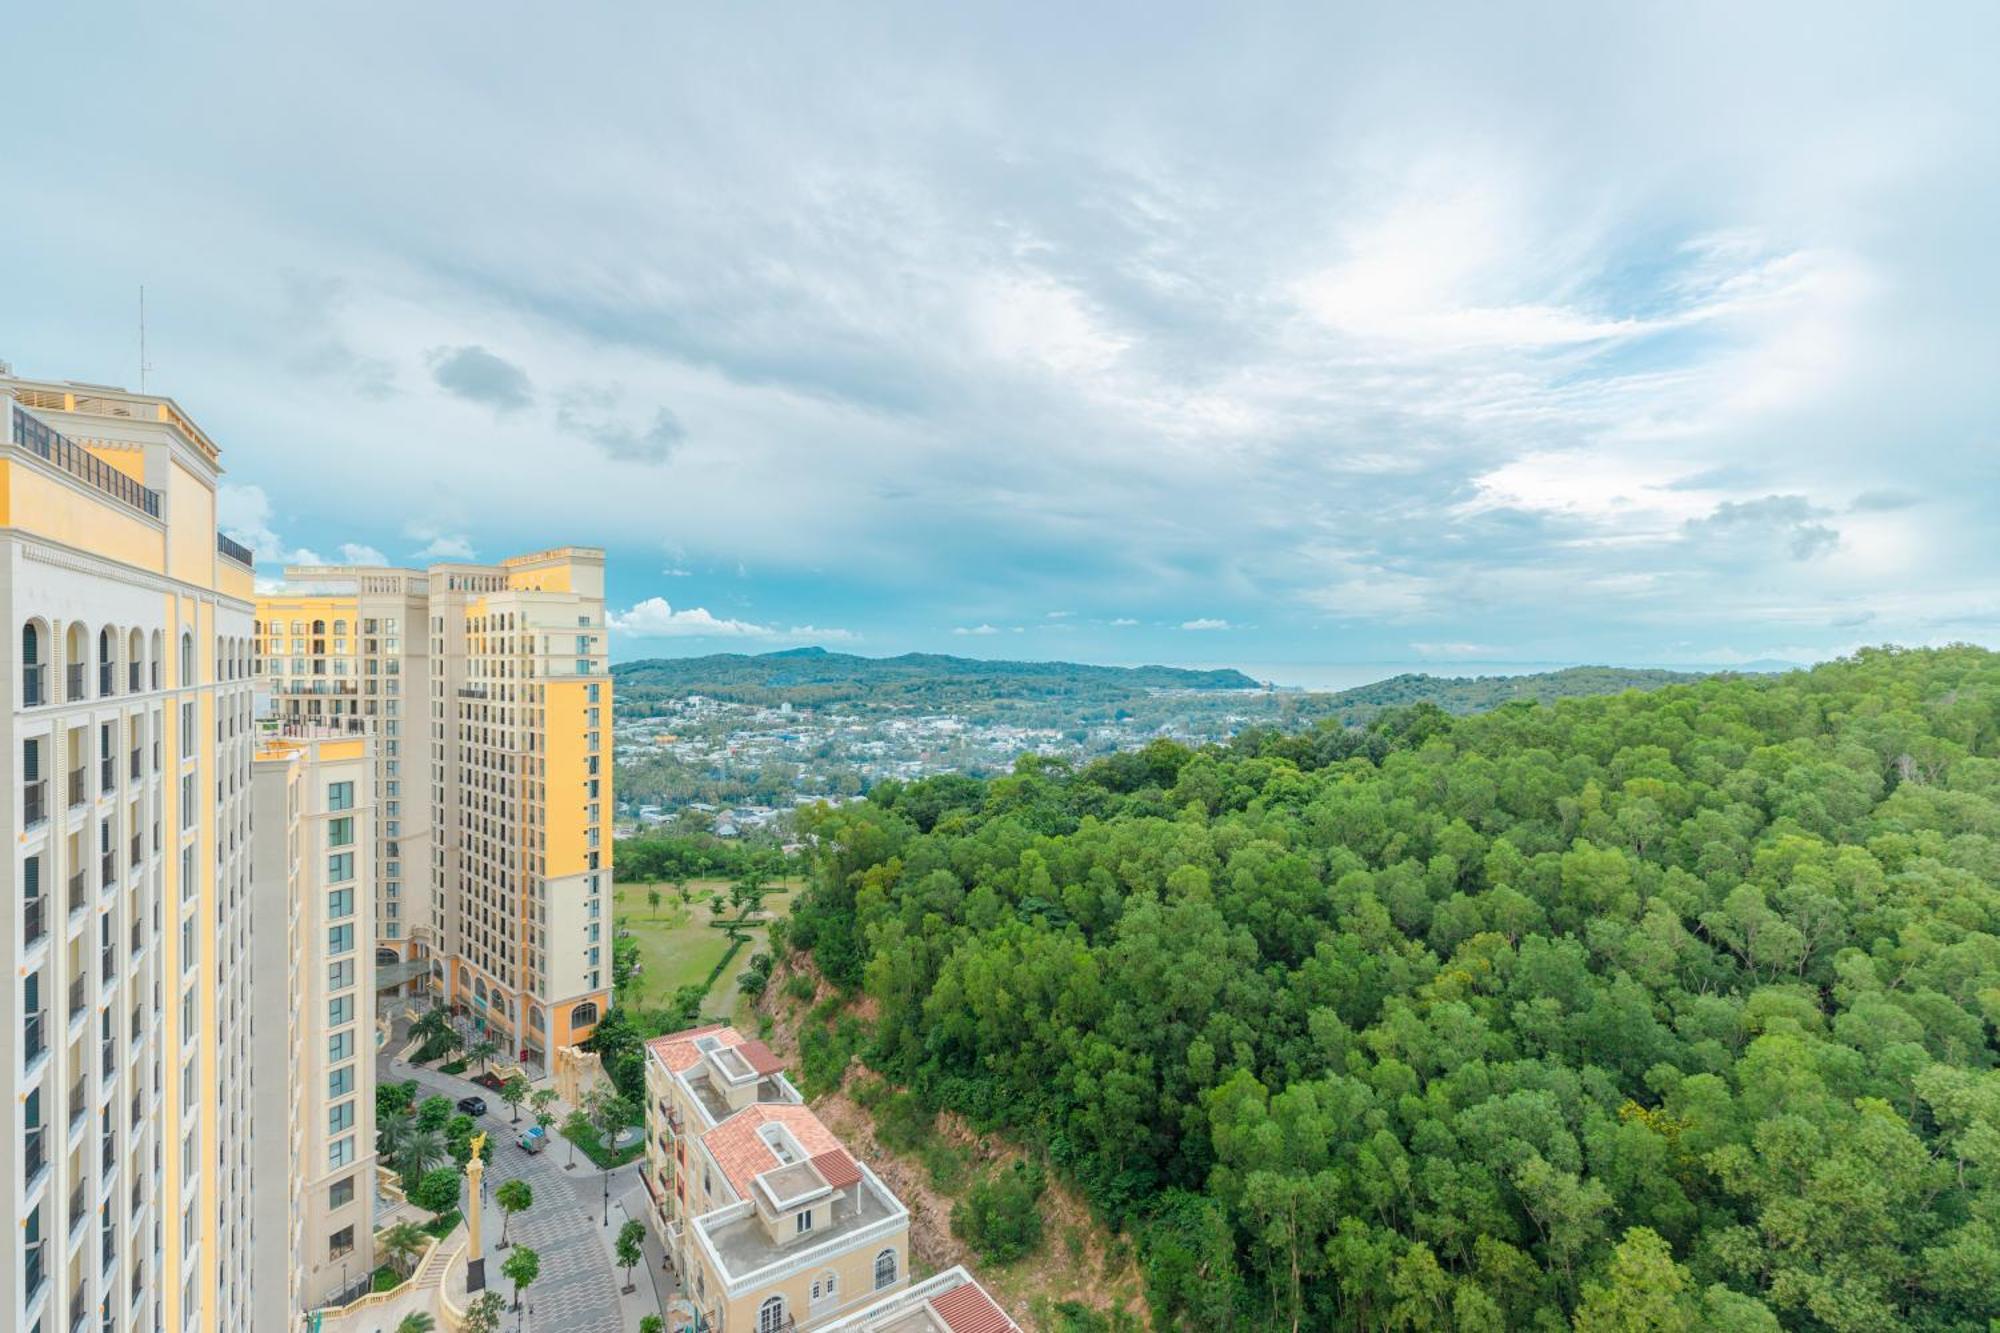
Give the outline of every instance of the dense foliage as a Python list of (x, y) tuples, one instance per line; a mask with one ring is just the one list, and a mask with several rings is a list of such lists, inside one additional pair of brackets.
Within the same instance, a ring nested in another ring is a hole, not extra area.
[(819, 817), (816, 873), (789, 932), (830, 978), (873, 999), (865, 1058), (924, 1098), (1033, 1144), (1112, 1222), (1135, 1233), (1156, 1323), (1171, 1328), (1616, 1328), (1983, 1329), (2000, 1308), (2000, 1100), (1993, 1028), (2000, 1006), (2000, 656), (1957, 649), (1875, 652), (1787, 677), (1729, 679), (1454, 718), (1433, 707), (1386, 713), (1369, 729), (1255, 734), (1197, 753), (1163, 743), (1077, 771), (1031, 762), (991, 782), (913, 783)]
[(700, 879), (734, 878), (753, 873), (769, 879), (797, 873), (789, 857), (777, 846), (729, 841), (706, 836), (678, 835), (649, 835), (622, 840), (617, 844), (614, 877), (618, 882), (669, 883)]
[(1567, 698), (1613, 694), (1632, 689), (1652, 689), (1701, 679), (1699, 674), (1658, 669), (1581, 666), (1552, 671), (1510, 676), (1444, 677), (1421, 673), (1405, 673), (1384, 680), (1328, 694), (1309, 694), (1299, 698), (1294, 712), (1301, 717), (1336, 717), (1350, 723), (1367, 723), (1388, 709), (1429, 702), (1454, 715), (1486, 712), (1509, 703), (1527, 701), (1550, 703)]

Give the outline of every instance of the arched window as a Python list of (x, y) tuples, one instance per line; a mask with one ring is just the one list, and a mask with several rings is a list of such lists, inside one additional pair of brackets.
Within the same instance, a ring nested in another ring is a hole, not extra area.
[(193, 685), (195, 676), (195, 649), (194, 640), (191, 633), (184, 631), (180, 643), (180, 677), (176, 684), (181, 687)]
[(45, 632), (38, 622), (30, 621), (24, 626), (22, 638), (22, 683), (24, 706), (33, 707), (48, 701), (45, 656)]
[(885, 1249), (876, 1256), (874, 1264), (874, 1282), (876, 1291), (896, 1284), (898, 1259), (895, 1249)]
[(594, 1025), (599, 1019), (599, 1010), (595, 1002), (587, 1001), (577, 1005), (571, 1010), (570, 1019), (572, 1028)]
[(335, 637), (345, 637), (347, 633), (347, 622), (343, 619), (336, 619), (333, 623), (333, 628), (332, 632)]
[(763, 1302), (759, 1308), (758, 1317), (758, 1333), (783, 1333), (786, 1320), (785, 1302), (782, 1296), (772, 1296)]
[(142, 662), (144, 655), (143, 636), (139, 630), (135, 629), (130, 632), (128, 640), (127, 667), (129, 693), (139, 693), (143, 688)]
[(115, 693), (115, 671), (116, 639), (111, 628), (107, 626), (101, 629), (98, 638), (98, 697), (107, 697)]

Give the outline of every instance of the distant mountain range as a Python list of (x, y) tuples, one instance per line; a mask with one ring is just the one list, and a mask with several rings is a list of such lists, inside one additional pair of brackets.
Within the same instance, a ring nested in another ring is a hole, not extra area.
[(871, 658), (812, 647), (756, 655), (720, 654), (688, 658), (647, 659), (615, 665), (613, 671), (620, 702), (640, 708), (649, 701), (698, 694), (739, 703), (822, 708), (838, 704), (866, 711), (967, 711), (1002, 700), (1074, 704), (1090, 712), (1159, 690), (1233, 691), (1258, 689), (1258, 682), (1237, 670), (1199, 670), (1153, 666), (1130, 668), (1058, 662), (995, 661), (916, 652), (888, 658)]
[(862, 714), (953, 713), (989, 719), (1033, 720), (1040, 725), (1069, 726), (1107, 720), (1133, 710), (1235, 717), (1240, 722), (1304, 723), (1329, 715), (1362, 724), (1384, 709), (1427, 701), (1456, 714), (1479, 713), (1519, 699), (1541, 701), (1653, 688), (1701, 679), (1702, 673), (1640, 668), (1580, 667), (1516, 676), (1446, 677), (1412, 673), (1332, 693), (1269, 689), (1241, 671), (988, 660), (919, 653), (876, 659), (812, 647), (756, 655), (728, 654), (632, 661), (613, 666), (621, 710), (631, 715), (692, 694), (744, 704), (822, 709), (833, 707)]

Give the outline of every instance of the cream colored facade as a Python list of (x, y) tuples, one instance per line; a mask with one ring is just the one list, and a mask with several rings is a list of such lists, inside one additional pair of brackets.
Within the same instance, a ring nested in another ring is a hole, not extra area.
[(547, 1062), (550, 1051), (586, 1037), (610, 1001), (611, 889), (611, 694), (604, 615), (602, 550), (571, 547), (510, 559), (496, 565), (444, 564), (425, 571), (343, 567), (287, 569), (285, 589), (258, 601), (259, 672), (279, 720), (363, 727), (377, 736), (378, 947), (427, 965), (429, 981), (513, 1056)]
[(293, 725), (268, 729), (253, 762), (254, 817), (252, 906), (253, 994), (259, 1019), (252, 1045), (256, 1062), (255, 1253), (254, 1328), (288, 1328), (301, 1312), (328, 1304), (375, 1267), (373, 1216), (375, 1049), (373, 738), (329, 726)]
[(650, 1221), (682, 1276), (683, 1294), (703, 1314), (712, 1333), (773, 1333), (826, 1326), (904, 1288), (908, 1281), (908, 1212), (901, 1202), (813, 1116), (768, 1049), (719, 1024), (658, 1038), (647, 1045), (647, 1161), (641, 1176), (653, 1200)]
[(444, 836), (434, 851), (433, 919), (450, 960), (445, 987), (508, 1052), (546, 1063), (550, 1051), (586, 1038), (610, 1001), (612, 928), (611, 743), (612, 694), (603, 608), (604, 552), (572, 546), (510, 559), (493, 566), (446, 564), (431, 569), (433, 799)]
[(373, 794), (376, 805), (374, 945), (381, 951), (382, 977), (391, 990), (408, 978), (416, 989), (428, 979), (436, 941), (430, 897), (433, 836), (430, 729), (425, 718), (429, 637), (426, 631), (428, 578), (421, 570), (331, 566), (288, 568), (285, 591), (258, 597), (256, 677), (272, 716), (283, 725), (340, 728), (375, 736)]
[(0, 685), (0, 770), (5, 916), (0, 942), (10, 964), (0, 1035), (0, 1229), (10, 1250), (0, 1264), (0, 1327), (25, 1333), (163, 1329), (195, 1333), (252, 1327), (251, 1159), (257, 1127), (251, 1114), (250, 867), (252, 732), (250, 552), (217, 536), (218, 449), (171, 399), (94, 386), (0, 377), (0, 611), (10, 654)]

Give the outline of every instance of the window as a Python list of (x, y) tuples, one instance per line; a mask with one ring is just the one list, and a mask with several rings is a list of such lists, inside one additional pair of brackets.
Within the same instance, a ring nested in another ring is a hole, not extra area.
[(334, 1141), (329, 1148), (329, 1169), (336, 1169), (349, 1165), (354, 1161), (355, 1151), (355, 1138), (350, 1133)]
[(345, 1065), (331, 1071), (328, 1080), (328, 1096), (331, 1098), (345, 1095), (353, 1091), (355, 1079), (355, 1070), (353, 1065)]
[(329, 1133), (339, 1133), (351, 1129), (354, 1123), (354, 1102), (350, 1099), (336, 1104), (329, 1108)]
[(786, 1307), (782, 1296), (772, 1296), (761, 1304), (758, 1314), (758, 1333), (783, 1333), (786, 1321)]
[(344, 888), (328, 893), (328, 918), (336, 920), (353, 915), (353, 890)]
[(336, 956), (352, 952), (354, 927), (350, 923), (330, 927), (328, 931), (328, 950), (330, 955)]
[(593, 1002), (584, 1002), (574, 1007), (571, 1011), (570, 1019), (572, 1028), (593, 1025), (598, 1021), (599, 1013), (597, 1005)]
[(328, 1188), (328, 1209), (335, 1209), (345, 1206), (354, 1200), (356, 1192), (355, 1178), (351, 1175), (335, 1181)]
[(795, 1220), (795, 1234), (803, 1234), (810, 1232), (813, 1227), (813, 1211), (809, 1208), (796, 1215)]
[(328, 1023), (330, 1027), (343, 1025), (353, 1021), (354, 1013), (354, 1004), (352, 995), (344, 995), (333, 998), (328, 1004)]
[(353, 808), (353, 789), (354, 785), (351, 781), (330, 784), (328, 791), (328, 809), (334, 811), (349, 810)]
[(328, 845), (332, 847), (342, 847), (351, 846), (354, 841), (354, 819), (350, 816), (330, 820), (328, 828)]
[(352, 1031), (343, 1031), (333, 1035), (329, 1040), (328, 1049), (328, 1059), (330, 1063), (343, 1061), (352, 1058), (354, 1046), (354, 1039)]
[(327, 872), (329, 881), (338, 882), (352, 879), (354, 875), (354, 854), (350, 852), (333, 853), (328, 857)]
[(897, 1253), (892, 1249), (885, 1249), (876, 1256), (874, 1267), (875, 1290), (880, 1290), (893, 1285), (897, 1280)]
[[(351, 1253), (354, 1247), (354, 1230), (351, 1225), (333, 1233), (329, 1240), (329, 1259), (339, 1259)], [(346, 1182), (351, 1192), (352, 1182), (350, 1177)]]
[(333, 990), (342, 990), (354, 984), (354, 964), (351, 959), (330, 963), (328, 969), (328, 989)]

